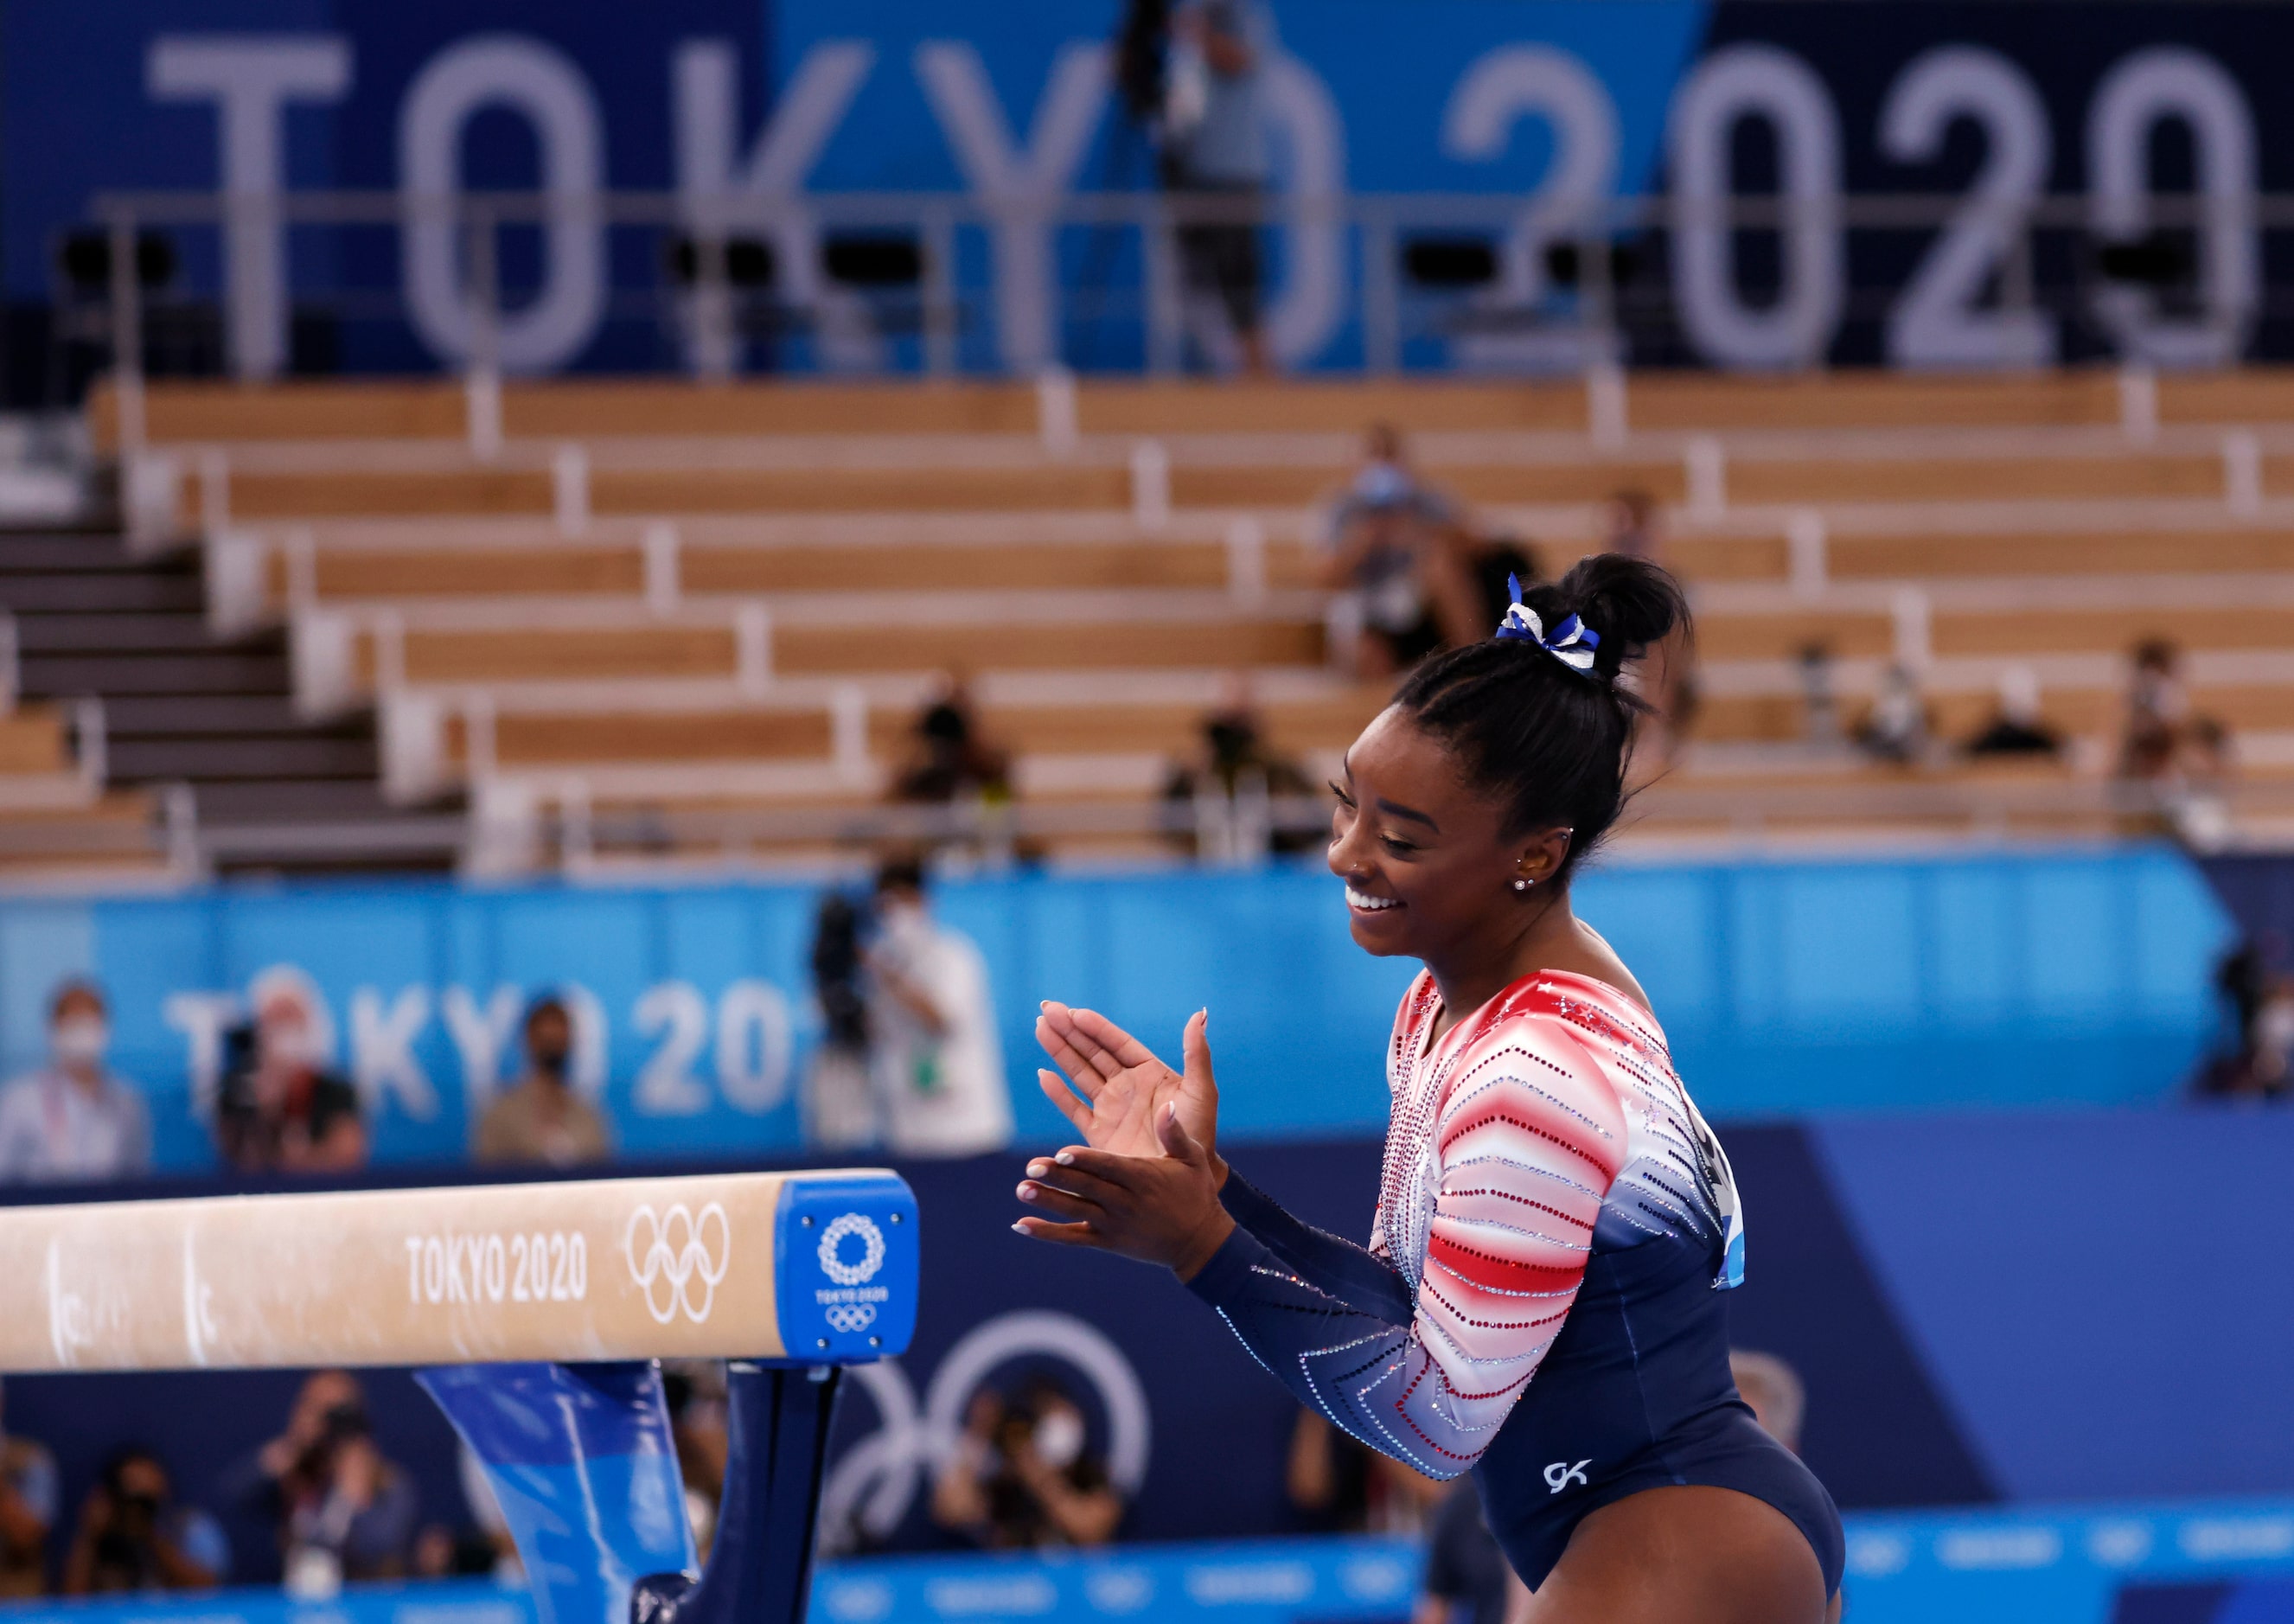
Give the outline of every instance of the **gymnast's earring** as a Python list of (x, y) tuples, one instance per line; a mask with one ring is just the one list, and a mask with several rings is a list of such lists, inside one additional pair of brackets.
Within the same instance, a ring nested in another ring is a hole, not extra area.
[(1527, 877), (1517, 877), (1512, 883), (1512, 888), (1517, 894), (1525, 893), (1530, 890), (1534, 882)]

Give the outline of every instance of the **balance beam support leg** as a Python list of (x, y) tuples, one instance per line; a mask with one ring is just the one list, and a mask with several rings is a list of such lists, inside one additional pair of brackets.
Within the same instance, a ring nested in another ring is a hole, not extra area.
[(673, 1572), (639, 1580), (631, 1595), (630, 1624), (803, 1624), (826, 1451), (842, 1371), (833, 1367), (803, 1367), (736, 1361), (728, 1366), (728, 1449), (724, 1489), (712, 1551), (698, 1583)]

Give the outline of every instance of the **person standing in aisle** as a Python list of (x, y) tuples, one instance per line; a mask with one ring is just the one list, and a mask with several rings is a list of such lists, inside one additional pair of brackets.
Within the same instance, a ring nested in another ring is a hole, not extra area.
[(872, 1081), (883, 1107), (886, 1147), (897, 1156), (960, 1156), (1004, 1149), (1012, 1141), (1013, 1117), (984, 960), (972, 940), (935, 919), (929, 910), (922, 863), (903, 856), (882, 863), (875, 879), (876, 929), (864, 953), (868, 985), (866, 1021)]
[(1163, 184), (1182, 207), (1176, 234), (1188, 292), (1198, 300), (1218, 305), (1225, 317), (1243, 372), (1253, 377), (1267, 377), (1272, 367), (1262, 322), (1262, 270), (1257, 213), (1271, 174), (1262, 86), (1273, 29), (1259, 0), (1185, 0), (1171, 8), (1161, 127)]

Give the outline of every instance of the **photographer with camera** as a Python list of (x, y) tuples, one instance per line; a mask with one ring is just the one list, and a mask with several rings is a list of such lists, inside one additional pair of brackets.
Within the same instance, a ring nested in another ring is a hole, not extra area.
[(308, 1377), (297, 1397), (283, 1432), (267, 1443), (237, 1475), (238, 1500), (273, 1523), (282, 1557), (286, 1587), (291, 1595), (317, 1597), (333, 1595), (344, 1581), (397, 1577), (404, 1571), (419, 1508), (413, 1484), (405, 1473), (382, 1455), (372, 1436), (361, 1386), (343, 1371), (321, 1371)]
[(300, 972), (281, 967), (258, 976), (250, 992), (253, 1023), (226, 1033), (226, 1063), (217, 1100), (215, 1131), (224, 1162), (239, 1172), (336, 1172), (359, 1170), (367, 1160), (368, 1140), (356, 1091), (347, 1080), (328, 1068), (322, 1009), (316, 990)]
[[(9, 1432), (0, 1424), (0, 1601), (35, 1597), (45, 1593), (45, 1546), (60, 1503), (58, 1471), (53, 1454), (41, 1442)], [(0, 1391), (0, 1421), (4, 1421), (4, 1391)]]
[(77, 1529), (64, 1566), (62, 1591), (69, 1595), (206, 1589), (216, 1586), (229, 1571), (228, 1547), (218, 1524), (203, 1511), (175, 1503), (166, 1467), (150, 1450), (133, 1446), (113, 1455), (83, 1503)]
[(855, 1150), (881, 1144), (898, 1156), (976, 1155), (1006, 1147), (1013, 1133), (1013, 1117), (984, 959), (972, 939), (936, 919), (928, 906), (924, 867), (915, 856), (895, 855), (881, 862), (868, 906), (833, 894), (824, 901), (816, 927), (812, 967), (826, 1031), (807, 1073), (805, 1109), (807, 1144), (814, 1149)]
[(804, 1138), (809, 1150), (837, 1152), (874, 1148), (883, 1141), (883, 1128), (869, 1073), (867, 1000), (863, 974), (861, 936), (869, 918), (866, 906), (842, 893), (831, 891), (823, 897), (817, 916), (810, 965), (823, 1025), (822, 1038), (808, 1063), (801, 1106)]

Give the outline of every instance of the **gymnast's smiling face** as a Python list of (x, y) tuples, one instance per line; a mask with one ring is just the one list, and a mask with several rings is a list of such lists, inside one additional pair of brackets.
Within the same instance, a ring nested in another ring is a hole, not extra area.
[(1327, 863), (1346, 883), (1351, 934), (1371, 954), (1460, 964), (1481, 953), (1499, 954), (1523, 926), (1525, 902), (1541, 896), (1534, 885), (1525, 893), (1513, 888), (1517, 877), (1540, 881), (1553, 872), (1567, 845), (1554, 831), (1509, 831), (1504, 802), (1473, 783), (1457, 754), (1399, 708), (1389, 706), (1358, 738), (1346, 755), (1345, 777), (1332, 786), (1337, 798)]

